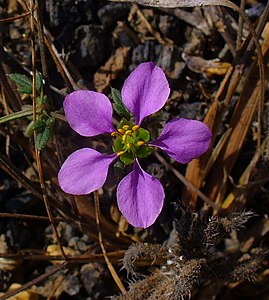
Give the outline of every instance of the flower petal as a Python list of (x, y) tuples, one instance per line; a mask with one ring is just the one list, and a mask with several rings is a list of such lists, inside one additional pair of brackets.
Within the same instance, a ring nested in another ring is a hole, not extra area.
[(166, 152), (170, 156), (177, 161), (181, 163), (188, 163), (193, 159), (198, 157), (207, 151), (209, 147), (211, 140), (212, 134), (208, 127), (203, 123), (199, 121), (181, 118), (179, 119), (175, 119), (167, 123), (160, 136), (154, 141), (149, 143), (151, 146), (155, 146), (160, 148)]
[(116, 130), (114, 128), (112, 125), (112, 115), (113, 111), (112, 106), (109, 99), (103, 94), (94, 91), (78, 90), (66, 96), (65, 100), (63, 104), (66, 117), (72, 129), (81, 135), (89, 137), (97, 135), (103, 133), (110, 133)]
[(106, 180), (107, 175), (109, 166), (117, 157), (117, 154), (108, 155), (104, 155), (92, 149), (88, 148), (84, 148), (74, 152), (66, 159), (59, 172), (58, 177), (59, 184), (62, 190), (67, 193), (77, 195), (83, 195), (88, 194), (102, 187)]
[(157, 66), (152, 62), (147, 62), (139, 65), (129, 76), (125, 81), (122, 90), (122, 100), (124, 104), (135, 117), (136, 124), (140, 125), (143, 119), (147, 116), (160, 110), (164, 105), (168, 98), (170, 91), (169, 85), (164, 73), (161, 68)]
[(153, 224), (160, 213), (163, 206), (164, 198), (165, 197), (164, 190), (160, 182), (156, 178), (151, 176), (142, 170), (137, 160), (134, 163), (134, 167), (132, 172), (122, 179), (118, 186), (117, 193), (117, 200), (119, 208), (122, 213), (128, 222), (135, 227), (139, 227), (146, 228)]

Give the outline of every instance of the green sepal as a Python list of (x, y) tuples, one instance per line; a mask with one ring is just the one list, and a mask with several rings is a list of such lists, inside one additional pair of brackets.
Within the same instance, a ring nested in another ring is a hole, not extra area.
[(153, 150), (150, 146), (145, 145), (141, 145), (143, 146), (138, 147), (136, 151), (136, 156), (139, 158), (144, 158), (152, 154)]
[(117, 129), (121, 129), (124, 125), (128, 125), (131, 129), (134, 125), (132, 122), (128, 121), (127, 120), (123, 118), (117, 126)]
[(20, 94), (32, 94), (32, 83), (31, 79), (26, 76), (26, 75), (15, 73), (9, 75), (12, 80), (14, 81), (17, 86), (17, 89)]
[(136, 141), (135, 140), (132, 136), (128, 136), (127, 134), (125, 142), (123, 143), (128, 144), (128, 143), (132, 144)]
[(51, 139), (53, 135), (53, 131), (51, 127), (45, 127), (44, 131), (37, 134), (37, 138), (36, 143), (37, 148), (39, 151), (43, 150), (48, 141)]
[(119, 156), (120, 160), (126, 165), (131, 164), (134, 162), (135, 157), (133, 153), (129, 151), (126, 151), (126, 152)]
[(140, 141), (141, 140), (145, 142), (148, 142), (150, 139), (150, 132), (147, 130), (143, 128), (139, 128), (137, 133), (137, 137)]
[(113, 146), (113, 151), (115, 152), (119, 152), (123, 150), (124, 144), (123, 144), (121, 139), (120, 137), (116, 137), (116, 138), (114, 142), (112, 148)]
[(116, 89), (111, 87), (111, 91), (112, 99), (114, 103), (113, 102), (113, 107), (117, 114), (121, 117), (129, 119), (131, 116), (131, 115), (126, 108), (123, 103), (122, 100), (120, 91)]

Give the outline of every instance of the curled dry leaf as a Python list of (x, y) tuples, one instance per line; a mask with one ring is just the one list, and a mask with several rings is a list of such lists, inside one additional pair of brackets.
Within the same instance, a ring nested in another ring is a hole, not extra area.
[(195, 56), (184, 56), (184, 59), (187, 65), (190, 70), (196, 73), (204, 73), (208, 76), (213, 76), (215, 75), (224, 76), (227, 72), (230, 66), (230, 63), (217, 61), (218, 60), (206, 60), (201, 57)]
[[(28, 289), (21, 292), (20, 292), (13, 296), (8, 298), (8, 299), (13, 300), (37, 300), (39, 299), (39, 295), (33, 292), (29, 289)], [(9, 287), (8, 292), (11, 292), (17, 289), (22, 287), (22, 285), (18, 283), (14, 283)]]
[(225, 0), (118, 0), (120, 1), (115, 0), (111, 0), (109, 1), (118, 2), (125, 2), (136, 3), (142, 5), (154, 7), (170, 8), (183, 7), (207, 6), (210, 5), (223, 5), (228, 7), (232, 7), (233, 3), (229, 1)]

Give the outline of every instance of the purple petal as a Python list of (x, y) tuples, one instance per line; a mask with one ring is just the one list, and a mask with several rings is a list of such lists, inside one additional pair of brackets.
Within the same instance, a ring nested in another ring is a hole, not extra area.
[(168, 98), (170, 91), (169, 85), (164, 73), (161, 68), (157, 66), (151, 62), (147, 62), (139, 65), (129, 76), (126, 80), (123, 86), (122, 91), (122, 100), (124, 104), (135, 117), (136, 124), (140, 125), (143, 119), (147, 116), (160, 110), (164, 105)]
[(137, 160), (134, 163), (134, 167), (132, 172), (122, 179), (118, 186), (117, 193), (117, 200), (119, 208), (122, 213), (128, 222), (135, 227), (139, 227), (146, 228), (153, 224), (160, 213), (163, 206), (164, 198), (165, 196), (163, 188), (160, 182), (156, 178), (151, 176), (142, 170)]
[(59, 172), (58, 177), (59, 184), (62, 190), (67, 193), (77, 195), (83, 195), (88, 194), (102, 187), (106, 180), (109, 166), (117, 157), (117, 154), (108, 155), (104, 155), (92, 149), (88, 148), (84, 148), (74, 152), (66, 159)]
[(175, 119), (171, 121), (166, 125), (161, 134), (156, 140), (150, 143), (150, 145), (158, 147), (165, 151), (167, 154), (177, 161), (181, 163), (188, 163), (193, 159), (198, 157), (207, 151), (209, 147), (211, 140), (212, 134), (208, 127), (203, 123), (199, 121), (181, 118), (179, 119)]
[(80, 90), (67, 95), (63, 104), (66, 117), (69, 124), (70, 124), (71, 128), (81, 135), (89, 137), (97, 135), (103, 133), (110, 133), (116, 130), (114, 128), (112, 125), (112, 115), (113, 111), (112, 106), (109, 99), (104, 95), (100, 93), (92, 91)]

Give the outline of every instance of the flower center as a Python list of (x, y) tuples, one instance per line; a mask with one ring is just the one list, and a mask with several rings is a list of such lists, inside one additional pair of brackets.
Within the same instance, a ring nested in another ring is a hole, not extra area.
[(122, 162), (126, 165), (133, 163), (136, 157), (141, 158), (146, 157), (152, 153), (152, 148), (146, 144), (150, 139), (150, 135), (149, 131), (124, 119), (123, 118), (117, 127), (117, 131), (110, 134), (115, 138), (113, 146), (113, 151), (116, 152)]

